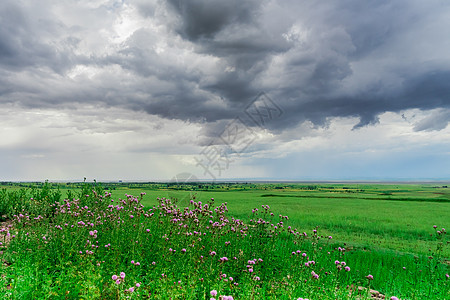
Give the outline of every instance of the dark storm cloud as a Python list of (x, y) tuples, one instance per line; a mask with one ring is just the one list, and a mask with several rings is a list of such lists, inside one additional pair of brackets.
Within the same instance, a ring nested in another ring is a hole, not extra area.
[[(267, 124), (267, 128), (277, 132), (308, 120), (319, 126), (327, 126), (331, 117), (355, 117), (360, 119), (355, 128), (377, 123), (379, 115), (385, 112), (399, 112), (412, 108), (427, 110), (438, 108), (448, 109), (450, 105), (450, 60), (447, 40), (450, 24), (446, 15), (450, 10), (450, 4), (440, 1), (427, 1), (426, 5), (419, 1), (377, 1), (365, 2), (353, 0), (328, 2), (288, 1), (218, 1), (204, 0), (182, 1), (171, 0), (167, 2), (134, 2), (141, 16), (155, 25), (137, 29), (124, 40), (110, 45), (113, 35), (101, 38), (99, 32), (112, 30), (124, 4), (117, 0), (89, 10), (91, 14), (98, 14), (99, 18), (88, 18), (79, 10), (69, 25), (65, 13), (54, 13), (47, 2), (42, 3), (42, 11), (15, 1), (2, 1), (0, 7), (0, 102), (16, 102), (28, 107), (71, 105), (75, 103), (96, 103), (147, 112), (165, 118), (204, 123), (206, 136), (215, 134), (220, 126), (242, 114), (245, 107), (259, 92), (264, 91), (283, 109), (283, 117)], [(442, 129), (450, 117), (443, 112), (439, 117), (439, 125), (424, 122), (416, 125), (415, 130)], [(79, 66), (96, 69), (92, 74), (68, 76)], [(103, 44), (95, 44), (97, 37)]]
[(171, 7), (180, 15), (180, 24), (177, 24), (177, 31), (189, 40), (195, 41), (201, 39), (208, 39), (212, 38), (230, 25), (245, 25), (254, 22), (254, 18), (258, 11), (258, 7), (265, 1), (252, 0), (248, 1), (231, 0), (227, 1), (210, 0), (212, 1), (197, 0), (187, 1), (169, 0)]

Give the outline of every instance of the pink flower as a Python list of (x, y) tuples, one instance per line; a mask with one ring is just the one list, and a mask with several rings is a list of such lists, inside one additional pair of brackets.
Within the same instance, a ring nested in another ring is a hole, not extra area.
[(213, 291), (210, 291), (211, 296), (215, 297), (217, 295), (217, 291), (215, 290), (211, 290)]
[(112, 280), (117, 280), (118, 278), (118, 276), (117, 275), (113, 275), (112, 278)]
[(140, 287), (141, 286), (140, 283), (136, 283), (136, 287)]
[(350, 271), (350, 267), (346, 266), (345, 269), (345, 271), (349, 272)]
[(374, 276), (370, 274), (366, 276), (367, 279), (371, 280), (375, 279), (372, 277)]
[(121, 271), (120, 276), (123, 280), (125, 278), (125, 274), (126, 273), (122, 272)]
[(393, 296), (389, 299), (392, 300), (399, 300), (397, 297)]

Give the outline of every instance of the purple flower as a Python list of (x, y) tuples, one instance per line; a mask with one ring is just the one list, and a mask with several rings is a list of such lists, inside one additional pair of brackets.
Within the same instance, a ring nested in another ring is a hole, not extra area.
[(350, 271), (350, 267), (347, 266), (343, 269), (345, 269), (345, 271), (349, 272)]
[(136, 283), (136, 287), (140, 287), (141, 286), (140, 283)]
[(370, 274), (366, 276), (367, 279), (372, 280), (374, 279), (373, 275)]
[(125, 278), (125, 274), (126, 273), (122, 272), (121, 271), (120, 276), (123, 280)]
[(211, 296), (215, 297), (217, 295), (217, 291), (215, 290), (211, 290), (213, 291), (210, 291)]
[(112, 280), (117, 280), (118, 278), (118, 276), (117, 275), (113, 275), (112, 278)]

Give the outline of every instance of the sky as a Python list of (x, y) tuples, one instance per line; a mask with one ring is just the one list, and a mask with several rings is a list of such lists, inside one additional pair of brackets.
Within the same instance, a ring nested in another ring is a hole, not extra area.
[(134, 0), (72, 0), (50, 1), (1, 0), (0, 5), (0, 181), (89, 180), (245, 180), (450, 180), (450, 2), (443, 0), (316, 1), (288, 0)]

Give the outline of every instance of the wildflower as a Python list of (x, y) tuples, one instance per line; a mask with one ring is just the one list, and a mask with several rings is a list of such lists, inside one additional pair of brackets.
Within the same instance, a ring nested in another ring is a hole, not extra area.
[(372, 277), (374, 276), (370, 274), (366, 276), (367, 279), (371, 280), (375, 279)]
[(350, 271), (350, 267), (347, 266), (343, 269), (345, 269), (345, 271), (349, 272)]
[(181, 251), (181, 252), (185, 253), (186, 251), (187, 250), (183, 248)]
[(120, 276), (123, 280), (125, 278), (125, 274), (126, 273), (122, 272), (121, 271)]
[(118, 278), (118, 276), (117, 275), (113, 275), (112, 278), (112, 280), (117, 280)]
[(392, 300), (399, 300), (397, 297), (393, 296), (389, 299)]
[(313, 271), (312, 270), (311, 274), (314, 279), (318, 279), (319, 277), (319, 275), (317, 274)]
[(215, 290), (211, 290), (213, 291), (210, 291), (211, 296), (215, 297), (217, 295), (217, 291)]
[(130, 288), (125, 291), (132, 293), (133, 291), (134, 293), (134, 287), (130, 287)]

